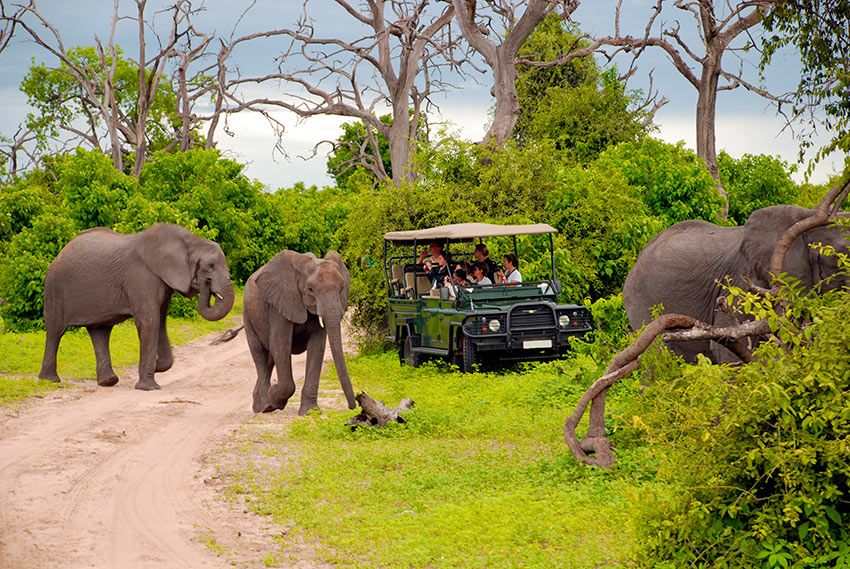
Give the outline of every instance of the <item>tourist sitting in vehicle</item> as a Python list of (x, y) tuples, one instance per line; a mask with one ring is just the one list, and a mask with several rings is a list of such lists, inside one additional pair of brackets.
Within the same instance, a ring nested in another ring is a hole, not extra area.
[(435, 259), (435, 264), (426, 263), (426, 267), (428, 270), (428, 277), (433, 289), (434, 288), (441, 288), (445, 283), (449, 276), (449, 267), (443, 254), (439, 253)]
[(504, 270), (500, 271), (497, 275), (497, 282), (505, 284), (509, 286), (517, 285), (522, 283), (522, 277), (518, 270), (518, 260), (516, 254), (510, 253), (503, 257)]
[(440, 255), (444, 255), (443, 244), (437, 241), (431, 241), (428, 248), (420, 253), (417, 263), (424, 264), (426, 271), (430, 271), (433, 266), (437, 264), (437, 257)]
[(472, 272), (475, 283), (480, 286), (485, 285), (491, 285), (493, 284), (492, 280), (488, 277), (488, 273), (486, 264), (479, 262), (473, 263)]
[(456, 269), (454, 272), (454, 276), (453, 281), (449, 281), (448, 277), (446, 277), (445, 284), (449, 291), (449, 295), (453, 298), (457, 296), (457, 290), (460, 288), (469, 287), (471, 284), (468, 279), (468, 275), (464, 269)]
[(480, 243), (475, 246), (474, 254), (478, 263), (483, 263), (485, 267), (486, 276), (492, 280), (499, 268), (496, 262), (489, 258), (489, 249), (484, 243)]

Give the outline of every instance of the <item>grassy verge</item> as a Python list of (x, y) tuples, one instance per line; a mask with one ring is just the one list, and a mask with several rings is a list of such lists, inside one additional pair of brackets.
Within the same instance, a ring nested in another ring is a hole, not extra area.
[[(57, 387), (54, 383), (34, 380), (40, 370), (46, 334), (42, 331), (21, 333), (0, 332), (0, 404), (13, 402)], [(58, 372), (61, 377), (71, 379), (94, 379), (96, 363), (94, 351), (86, 329), (75, 329), (66, 333), (61, 342), (58, 357)], [(207, 321), (197, 314), (190, 318), (168, 318), (168, 333), (172, 344), (183, 344), (213, 332), (230, 328), (241, 319), (243, 300), (242, 290), (237, 288), (234, 308), (226, 318), (215, 322)], [(138, 362), (139, 350), (138, 334), (133, 323), (131, 319), (114, 327), (110, 340), (110, 350), (113, 366), (117, 368), (130, 366)]]
[[(351, 358), (349, 369), (355, 386), (393, 405), (406, 396), (414, 398), (417, 407), (405, 415), (409, 423), (380, 430), (351, 431), (342, 425), (352, 412), (332, 412), (297, 420), (280, 432), (247, 428), (247, 441), (238, 446), (248, 466), (236, 474), (230, 492), (245, 495), (252, 508), (284, 525), (300, 528), (307, 540), (319, 543), (319, 555), (329, 562), (352, 567), (571, 567), (628, 566), (635, 533), (631, 523), (634, 497), (655, 487), (644, 450), (619, 451), (619, 469), (605, 472), (576, 465), (562, 439), (562, 422), (587, 385), (572, 368), (577, 360), (531, 367), (521, 372), (463, 375), (436, 364), (415, 370), (399, 367), (395, 354)], [(608, 413), (613, 416), (638, 390), (633, 382), (612, 389)]]

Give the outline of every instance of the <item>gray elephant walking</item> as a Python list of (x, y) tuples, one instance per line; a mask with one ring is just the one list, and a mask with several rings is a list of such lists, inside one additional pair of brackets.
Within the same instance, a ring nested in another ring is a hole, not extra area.
[[(326, 340), (328, 339), (339, 380), (346, 397), (349, 408), (354, 409), (356, 404), (343, 353), (341, 324), (347, 305), (350, 282), (349, 273), (338, 253), (332, 250), (322, 259), (292, 251), (282, 251), (254, 273), (246, 283), (244, 302), (244, 325), (247, 339), (257, 372), (257, 379), (253, 394), (253, 412), (267, 412), (284, 408), (296, 390), (291, 363), (291, 355), (307, 352), (306, 370), (299, 411), (301, 416), (317, 406), (318, 388)], [(272, 386), (270, 381), (272, 370), (277, 367), (278, 383)]]
[[(743, 226), (723, 227), (702, 221), (688, 221), (676, 224), (658, 234), (641, 252), (624, 285), (623, 300), (632, 327), (636, 330), (651, 320), (653, 306), (663, 305), (663, 313), (678, 313), (688, 315), (706, 323), (723, 326), (737, 323), (737, 317), (719, 308), (716, 303), (722, 288), (717, 284), (729, 277), (733, 285), (743, 286), (745, 276), (758, 286), (769, 287), (771, 279), (768, 270), (773, 249), (780, 236), (793, 224), (812, 215), (813, 210), (795, 206), (779, 205), (756, 210)], [(845, 253), (849, 244), (841, 228), (825, 226), (808, 230), (796, 239), (786, 256), (784, 270), (809, 290), (837, 272), (837, 258), (820, 254), (808, 244), (821, 242)], [(704, 354), (717, 363), (739, 361), (736, 355), (751, 351), (745, 339), (726, 347), (707, 341), (671, 343), (669, 347), (689, 361), (695, 361), (698, 354)], [(845, 278), (836, 278), (823, 285), (824, 289), (846, 286)]]
[[(56, 365), (57, 352), (61, 338), (69, 326), (85, 326), (91, 338), (97, 361), (97, 383), (102, 386), (113, 386), (119, 381), (111, 363), (109, 340), (113, 326), (129, 318), (134, 318), (140, 341), (139, 378), (135, 388), (145, 390), (159, 389), (153, 373), (168, 370), (174, 361), (166, 330), (166, 316), (172, 295), (175, 290), (187, 297), (198, 296), (198, 310), (207, 320), (219, 320), (229, 312), (234, 303), (234, 292), (224, 254), (218, 244), (196, 236), (178, 225), (158, 224), (136, 234), (120, 234), (105, 228), (95, 228), (83, 232), (67, 244), (48, 268), (45, 279), (44, 314), (46, 329), (46, 342), (40, 378), (59, 382)], [(211, 306), (212, 296), (218, 300)]]

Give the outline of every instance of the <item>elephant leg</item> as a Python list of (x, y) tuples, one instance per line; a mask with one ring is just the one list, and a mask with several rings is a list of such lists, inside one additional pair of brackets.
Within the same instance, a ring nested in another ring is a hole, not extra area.
[(257, 380), (253, 392), (253, 398), (252, 409), (254, 413), (274, 411), (273, 407), (267, 407), (265, 402), (270, 386), (270, 382), (271, 374), (274, 364), (269, 351), (262, 343), (251, 325), (246, 320), (245, 325), (246, 337), (255, 366), (257, 373)]
[(144, 390), (155, 390), (160, 389), (154, 378), (156, 366), (158, 340), (159, 332), (159, 323), (157, 318), (137, 316), (135, 318), (139, 339), (140, 347), (139, 372), (139, 379), (134, 388)]
[(98, 385), (108, 387), (114, 386), (118, 381), (118, 377), (112, 367), (110, 350), (109, 349), (109, 341), (112, 329), (112, 326), (88, 326), (87, 330), (89, 334), (94, 348), (97, 364), (97, 381)]
[(166, 328), (166, 320), (169, 303), (167, 301), (161, 309), (160, 316), (160, 324), (158, 338), (156, 363), (155, 372), (163, 372), (169, 370), (173, 364), (173, 356), (171, 347)]
[(43, 356), (42, 366), (38, 378), (56, 382), (60, 381), (57, 371), (57, 356), (59, 344), (63, 335), (68, 328), (62, 324), (56, 323), (48, 319), (46, 323), (46, 333), (45, 348)]
[(276, 369), (278, 380), (276, 384), (271, 385), (267, 393), (267, 404), (263, 411), (271, 411), (277, 409), (284, 409), (288, 401), (295, 392), (295, 384), (293, 376), (291, 359), (292, 353), (293, 323), (282, 318), (273, 316), (270, 327), (269, 340), (269, 350)]
[(306, 362), (305, 378), (301, 393), (301, 400), (298, 415), (305, 415), (312, 409), (318, 409), (318, 389), (326, 341), (326, 330), (320, 326), (317, 330), (313, 331), (308, 340)]

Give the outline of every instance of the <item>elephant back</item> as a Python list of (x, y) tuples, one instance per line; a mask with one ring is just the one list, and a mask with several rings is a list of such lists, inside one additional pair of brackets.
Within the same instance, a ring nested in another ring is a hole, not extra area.
[(623, 292), (624, 304), (632, 327), (636, 330), (651, 320), (654, 306), (663, 306), (662, 313), (682, 313), (706, 322), (710, 320), (719, 289), (715, 282), (735, 273), (735, 257), (740, 246), (742, 231), (741, 227), (722, 227), (703, 221), (684, 221), (661, 232), (646, 245), (639, 255), (635, 265), (627, 277)]

